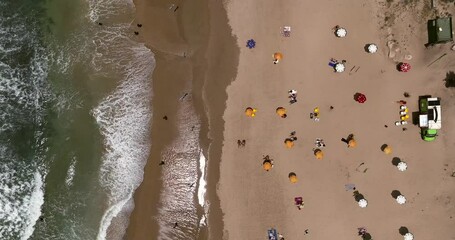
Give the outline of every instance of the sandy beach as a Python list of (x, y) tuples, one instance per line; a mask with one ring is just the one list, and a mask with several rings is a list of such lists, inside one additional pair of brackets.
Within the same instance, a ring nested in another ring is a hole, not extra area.
[[(225, 123), (218, 192), (224, 217), (223, 239), (265, 239), (269, 228), (276, 228), (287, 239), (354, 239), (359, 238), (356, 228), (365, 227), (374, 239), (402, 239), (398, 230), (404, 225), (419, 239), (455, 239), (453, 199), (455, 195), (452, 174), (454, 170), (455, 143), (452, 117), (455, 112), (453, 89), (444, 88), (445, 75), (453, 66), (454, 55), (448, 44), (425, 49), (424, 45), (427, 41), (426, 21), (438, 15), (443, 17), (450, 10), (441, 3), (436, 10), (430, 10), (427, 3), (413, 3), (393, 1), (352, 1), (284, 2), (266, 0), (260, 3), (231, 0), (226, 3), (229, 21), (241, 49), (237, 78), (227, 89), (228, 98), (224, 117)], [(420, 137), (420, 129), (416, 125), (408, 124), (405, 131), (393, 123), (399, 119), (399, 100), (405, 100), (411, 113), (418, 111), (418, 98), (421, 94), (442, 97), (443, 126), (435, 142), (424, 142)], [(346, 190), (345, 184), (355, 184), (356, 189), (368, 200), (368, 208), (359, 208), (351, 190)], [(324, 160), (317, 160), (313, 154), (316, 138), (325, 139)], [(347, 61), (345, 73), (334, 73), (328, 63), (331, 58)], [(408, 162), (408, 171), (401, 172), (391, 163), (394, 156)], [(286, 149), (283, 142), (292, 131), (296, 131), (297, 141), (292, 149)], [(407, 58), (413, 69), (407, 73), (398, 72), (395, 65)], [(263, 155), (269, 155), (274, 161), (274, 167), (269, 173), (262, 169)], [(346, 38), (336, 38), (332, 29), (336, 24), (348, 29)], [(345, 138), (353, 133), (358, 143), (356, 148), (351, 149), (339, 139)], [(409, 201), (404, 205), (399, 205), (391, 195), (394, 190), (400, 191)], [(377, 44), (380, 50), (375, 54), (365, 53), (364, 46), (371, 43)], [(289, 89), (297, 90), (298, 102), (290, 106), (288, 97)], [(308, 117), (315, 107), (320, 107), (320, 122), (315, 122)], [(358, 103), (352, 98), (356, 92), (364, 93), (368, 100), (363, 104)], [(294, 204), (294, 197), (302, 196), (306, 207), (299, 211)], [(283, 119), (275, 114), (276, 107), (287, 107), (287, 118)], [(244, 112), (247, 107), (258, 108), (255, 118), (246, 117)], [(280, 51), (284, 56), (278, 65), (272, 63), (272, 54)], [(292, 26), (291, 37), (282, 37), (281, 31), (283, 26)], [(393, 147), (393, 153), (387, 156), (380, 149), (384, 143)], [(288, 178), (289, 172), (295, 172), (300, 180), (292, 185)], [(245, 48), (247, 39), (254, 39), (257, 43), (254, 49)], [(246, 139), (246, 146), (238, 148), (238, 139)], [(427, 66), (445, 52), (445, 57), (430, 66)], [(387, 43), (391, 40), (395, 40), (390, 52)], [(408, 92), (411, 96), (405, 99), (404, 92)]]

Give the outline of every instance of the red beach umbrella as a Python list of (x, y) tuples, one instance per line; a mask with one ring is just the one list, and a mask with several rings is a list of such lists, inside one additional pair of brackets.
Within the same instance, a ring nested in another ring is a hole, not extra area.
[(401, 72), (407, 72), (411, 69), (411, 65), (408, 63), (403, 63), (403, 62), (399, 64), (399, 68)]
[(357, 93), (355, 99), (357, 102), (362, 103), (363, 103), (367, 100), (365, 95), (361, 93)]

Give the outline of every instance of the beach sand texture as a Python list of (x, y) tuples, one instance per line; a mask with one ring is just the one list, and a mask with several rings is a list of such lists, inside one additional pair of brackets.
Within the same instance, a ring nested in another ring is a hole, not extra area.
[[(453, 172), (455, 151), (454, 122), (450, 119), (455, 116), (454, 91), (443, 86), (446, 72), (454, 67), (454, 56), (449, 44), (425, 50), (426, 36), (426, 21), (431, 14), (424, 11), (428, 6), (422, 3), (406, 5), (403, 1), (308, 1), (279, 1), (265, 0), (260, 2), (231, 0), (226, 3), (229, 21), (241, 49), (237, 78), (227, 89), (228, 97), (226, 110), (224, 114), (225, 126), (218, 191), (224, 216), (224, 228), (223, 239), (266, 239), (266, 230), (273, 227), (289, 239), (357, 239), (357, 227), (366, 227), (374, 239), (402, 239), (397, 230), (404, 225), (419, 239), (455, 239), (455, 210), (453, 202), (455, 195)], [(399, 105), (395, 102), (404, 98), (411, 112), (418, 111), (418, 96), (427, 94), (442, 97), (443, 127), (437, 140), (429, 143), (420, 139), (420, 129), (411, 123), (405, 126), (407, 131), (393, 124), (399, 119)], [(353, 197), (353, 192), (345, 190), (345, 184), (355, 184), (356, 188), (369, 202), (368, 208), (361, 209)], [(326, 144), (324, 160), (316, 160), (313, 154), (315, 138), (322, 138)], [(330, 58), (347, 61), (346, 73), (335, 73), (328, 65)], [(403, 73), (396, 71), (396, 61), (404, 59), (406, 55), (412, 55), (410, 72)], [(263, 155), (269, 155), (274, 161), (274, 168), (268, 173), (261, 168)], [(350, 134), (354, 134), (359, 145), (351, 150), (340, 140)], [(408, 198), (406, 205), (398, 205), (390, 194), (397, 189)], [(405, 172), (398, 171), (391, 161), (395, 156), (407, 162), (409, 167)], [(287, 149), (283, 142), (293, 130), (298, 138), (293, 149)], [(335, 37), (332, 29), (337, 24), (347, 29), (348, 35), (341, 39)], [(297, 103), (290, 106), (287, 92), (291, 89), (298, 90)], [(364, 46), (370, 43), (378, 44), (380, 50), (375, 54), (365, 53)], [(308, 117), (315, 107), (320, 107), (320, 122), (315, 122)], [(353, 97), (358, 91), (368, 96), (364, 105), (354, 101)], [(285, 120), (275, 114), (276, 107), (287, 107), (288, 116)], [(296, 196), (302, 196), (306, 206), (299, 211), (293, 203)], [(258, 108), (257, 117), (248, 118), (244, 113), (246, 107)], [(278, 65), (272, 63), (272, 54), (279, 51), (285, 56)], [(280, 33), (284, 25), (292, 26), (291, 37), (283, 37)], [(393, 153), (387, 156), (380, 149), (384, 143), (393, 147)], [(246, 40), (253, 38), (258, 43), (254, 49), (245, 48)], [(290, 171), (297, 174), (299, 182), (291, 184), (288, 178)], [(387, 46), (388, 40), (396, 40), (391, 58)], [(449, 54), (428, 68), (427, 65), (444, 53)], [(237, 139), (246, 139), (246, 147), (237, 147)], [(404, 91), (412, 94), (408, 99), (403, 96)], [(310, 230), (305, 237), (304, 229)]]

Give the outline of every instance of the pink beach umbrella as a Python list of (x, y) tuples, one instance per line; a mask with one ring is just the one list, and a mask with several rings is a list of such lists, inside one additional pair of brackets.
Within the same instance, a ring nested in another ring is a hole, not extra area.
[(400, 64), (399, 62), (399, 68), (400, 72), (406, 72), (410, 71), (411, 67), (412, 66), (408, 63), (401, 62)]
[(364, 103), (367, 99), (366, 100), (366, 95), (365, 95), (361, 93), (357, 93), (355, 96), (355, 100), (360, 103)]

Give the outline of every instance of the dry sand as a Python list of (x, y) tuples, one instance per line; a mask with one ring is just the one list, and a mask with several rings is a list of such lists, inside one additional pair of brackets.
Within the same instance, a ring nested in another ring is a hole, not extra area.
[[(229, 22), (241, 48), (237, 79), (228, 87), (227, 109), (224, 114), (225, 126), (221, 162), (220, 184), (218, 190), (224, 215), (224, 239), (266, 239), (266, 229), (274, 227), (288, 239), (356, 239), (358, 227), (366, 227), (375, 239), (401, 239), (398, 229), (404, 225), (419, 239), (455, 239), (454, 178), (450, 176), (455, 169), (455, 127), (454, 89), (445, 89), (443, 80), (448, 70), (453, 69), (455, 57), (448, 44), (425, 50), (426, 36), (426, 18), (433, 14), (422, 3), (403, 5), (406, 1), (393, 1), (393, 5), (380, 1), (285, 1), (265, 0), (261, 2), (230, 0), (227, 4)], [(399, 117), (399, 106), (396, 101), (404, 98), (402, 92), (409, 92), (412, 96), (406, 99), (411, 112), (418, 111), (418, 96), (427, 94), (442, 97), (443, 127), (436, 141), (429, 143), (421, 140), (417, 126), (408, 123), (406, 132), (393, 124)], [(368, 208), (361, 209), (354, 200), (352, 191), (344, 190), (347, 183), (353, 183), (369, 202)], [(323, 138), (326, 144), (324, 161), (316, 160), (312, 152), (316, 138)], [(332, 58), (347, 60), (347, 73), (334, 73), (327, 63)], [(396, 61), (412, 54), (411, 62), (413, 69), (408, 73), (396, 72)], [(409, 163), (408, 172), (399, 172), (391, 162), (395, 156)], [(350, 150), (340, 139), (352, 133), (358, 141), (358, 147)], [(275, 167), (269, 172), (263, 171), (261, 166), (263, 154), (274, 159)], [(391, 196), (392, 190), (398, 190), (407, 197), (409, 203), (399, 206)], [(286, 149), (282, 141), (296, 130), (298, 139), (294, 148)], [(342, 39), (336, 38), (331, 30), (336, 24), (347, 28), (348, 36)], [(287, 95), (289, 88), (298, 90), (298, 103), (289, 106)], [(394, 39), (400, 49), (391, 60), (386, 43)], [(309, 114), (317, 105), (321, 110), (321, 120), (317, 123), (309, 119)], [(363, 47), (369, 43), (378, 43), (379, 53), (366, 54)], [(259, 108), (256, 118), (247, 118), (243, 112), (248, 106)], [(288, 108), (288, 117), (282, 120), (274, 112), (279, 105)], [(356, 91), (366, 94), (367, 102), (361, 105), (352, 99)], [(297, 195), (304, 198), (305, 208), (300, 211), (294, 206), (293, 200)], [(280, 51), (285, 57), (278, 65), (272, 64), (272, 53)], [(292, 25), (291, 38), (280, 36), (280, 27)], [(394, 148), (393, 154), (387, 156), (379, 149), (385, 143)], [(250, 37), (257, 41), (257, 47), (250, 50), (244, 46)], [(295, 172), (299, 178), (299, 183), (291, 184), (288, 179), (289, 172)], [(237, 139), (247, 139), (246, 148), (237, 148)], [(448, 55), (430, 67), (426, 66), (444, 53)], [(384, 22), (386, 14), (395, 18)], [(360, 70), (349, 73), (354, 66)], [(304, 229), (309, 229), (309, 235), (304, 235)]]

